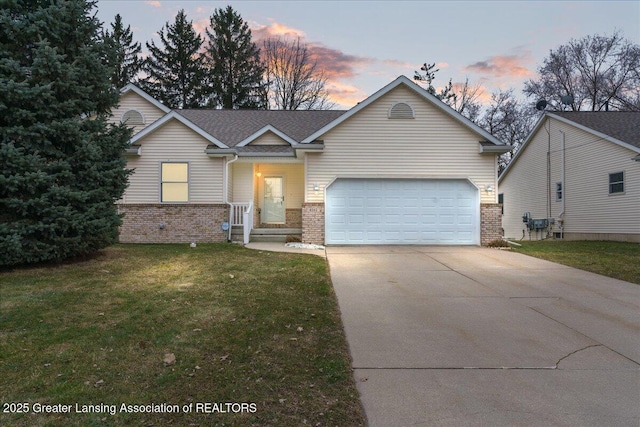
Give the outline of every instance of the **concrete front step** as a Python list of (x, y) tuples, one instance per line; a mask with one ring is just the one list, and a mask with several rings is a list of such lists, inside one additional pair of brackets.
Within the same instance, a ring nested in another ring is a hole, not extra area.
[[(288, 235), (300, 237), (302, 233), (300, 228), (255, 228), (251, 231), (250, 242), (285, 242)], [(242, 241), (242, 228), (234, 228), (232, 231), (232, 241)]]

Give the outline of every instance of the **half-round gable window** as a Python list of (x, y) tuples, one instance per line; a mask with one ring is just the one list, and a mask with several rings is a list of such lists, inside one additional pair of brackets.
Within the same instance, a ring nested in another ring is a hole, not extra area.
[(390, 108), (388, 117), (391, 119), (411, 119), (415, 118), (415, 115), (413, 109), (409, 104), (402, 102), (398, 102)]
[(124, 113), (122, 117), (121, 122), (122, 123), (133, 126), (138, 125), (143, 125), (144, 123), (144, 119), (142, 115), (139, 111), (135, 110), (129, 110)]

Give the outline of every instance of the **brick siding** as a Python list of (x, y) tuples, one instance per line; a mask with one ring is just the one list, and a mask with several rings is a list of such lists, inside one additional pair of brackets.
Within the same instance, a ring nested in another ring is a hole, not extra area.
[(269, 224), (254, 222), (254, 224), (259, 224), (260, 228), (302, 228), (302, 209), (286, 209), (286, 224)]
[(502, 223), (501, 204), (493, 203), (491, 204), (481, 204), (481, 245), (485, 246), (492, 241), (503, 238), (502, 227)]
[(182, 205), (158, 204), (118, 204), (118, 212), (124, 214), (119, 240), (122, 243), (188, 243), (193, 242), (200, 243), (227, 242), (228, 234), (221, 229), (221, 223), (229, 221), (229, 206), (224, 204), (186, 204)]
[(303, 203), (302, 208), (302, 242), (304, 243), (324, 245), (325, 235), (324, 224), (325, 226), (325, 208), (324, 203)]

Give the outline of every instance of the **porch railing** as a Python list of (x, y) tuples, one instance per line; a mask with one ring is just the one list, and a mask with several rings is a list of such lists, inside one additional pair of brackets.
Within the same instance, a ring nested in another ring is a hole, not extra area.
[(243, 230), (243, 244), (245, 245), (249, 243), (251, 230), (253, 229), (253, 204), (251, 201), (248, 208), (243, 212), (243, 221), (244, 225)]
[(238, 226), (243, 227), (243, 244), (249, 243), (249, 235), (253, 227), (253, 202), (249, 202), (245, 203), (230, 203), (230, 215), (229, 240), (231, 240), (231, 234), (233, 226)]

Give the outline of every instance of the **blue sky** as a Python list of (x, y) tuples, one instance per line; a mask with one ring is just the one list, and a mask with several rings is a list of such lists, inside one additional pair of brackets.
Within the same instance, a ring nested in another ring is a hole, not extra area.
[(320, 65), (326, 70), (331, 97), (339, 108), (350, 108), (399, 75), (411, 76), (425, 62), (438, 63), (440, 70), (436, 76), (436, 86), (446, 84), (451, 77), (454, 83), (463, 82), (468, 77), (471, 83), (480, 85), (484, 91), (483, 101), (488, 100), (493, 90), (513, 88), (520, 95), (525, 80), (536, 77), (536, 70), (549, 51), (570, 40), (592, 34), (610, 34), (617, 29), (629, 40), (640, 44), (640, 1), (372, 1), (137, 1), (99, 0), (97, 15), (107, 26), (119, 12), (125, 24), (131, 26), (135, 39), (143, 43), (158, 38), (156, 34), (168, 20), (172, 23), (178, 10), (185, 9), (187, 16), (201, 32), (208, 24), (209, 18), (215, 9), (231, 5), (249, 24), (256, 42), (273, 35), (285, 35), (302, 38), (317, 56)]

